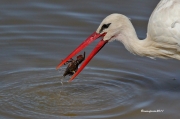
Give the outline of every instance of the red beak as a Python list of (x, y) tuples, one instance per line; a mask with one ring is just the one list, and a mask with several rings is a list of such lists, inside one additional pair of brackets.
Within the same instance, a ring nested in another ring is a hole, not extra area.
[[(100, 34), (95, 32), (91, 35), (81, 44), (69, 55), (56, 67), (56, 69), (60, 68), (63, 64), (78, 53), (91, 43), (95, 40), (99, 38), (100, 37), (105, 36), (106, 33), (102, 34)], [(89, 62), (103, 47), (108, 41), (101, 40), (97, 45), (86, 59), (79, 69), (77, 71), (71, 78), (69, 81), (70, 82), (80, 73)]]

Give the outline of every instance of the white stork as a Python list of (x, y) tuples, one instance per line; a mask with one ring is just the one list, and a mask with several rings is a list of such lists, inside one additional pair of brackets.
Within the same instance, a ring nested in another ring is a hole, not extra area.
[(71, 78), (70, 81), (72, 81), (83, 69), (88, 63), (97, 53), (106, 43), (116, 40), (122, 42), (127, 50), (134, 54), (136, 54), (142, 56), (146, 56), (152, 58), (173, 58), (179, 60), (180, 60), (180, 0), (161, 0), (153, 12), (149, 20), (147, 32), (147, 37), (143, 40), (139, 40), (137, 36), (136, 32), (129, 18), (124, 15), (115, 13), (108, 16), (103, 20), (95, 32), (91, 35), (77, 48), (66, 58), (57, 66), (57, 70), (60, 67), (67, 61), (83, 49), (93, 41), (100, 37), (102, 37), (102, 39), (97, 45), (78, 70)]

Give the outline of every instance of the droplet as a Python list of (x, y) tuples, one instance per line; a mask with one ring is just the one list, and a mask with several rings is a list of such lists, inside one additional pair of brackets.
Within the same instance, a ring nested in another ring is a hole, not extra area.
[(63, 82), (65, 77), (63, 75), (60, 79), (62, 85), (63, 87)]

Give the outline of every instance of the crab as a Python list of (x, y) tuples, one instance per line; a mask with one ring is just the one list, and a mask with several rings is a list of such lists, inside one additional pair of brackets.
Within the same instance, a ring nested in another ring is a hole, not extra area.
[(72, 58), (68, 61), (65, 63), (64, 64), (64, 65), (68, 64), (68, 65), (63, 75), (65, 77), (67, 75), (71, 76), (72, 75), (78, 70), (78, 68), (79, 64), (80, 64), (84, 61), (85, 57), (85, 53), (84, 51), (84, 55), (78, 55), (76, 60), (72, 59)]

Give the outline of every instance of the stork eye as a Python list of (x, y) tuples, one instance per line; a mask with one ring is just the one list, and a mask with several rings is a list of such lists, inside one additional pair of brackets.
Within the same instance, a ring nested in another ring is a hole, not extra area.
[(100, 33), (105, 29), (107, 29), (110, 25), (112, 23), (107, 23), (109, 24), (103, 24), (99, 32)]

